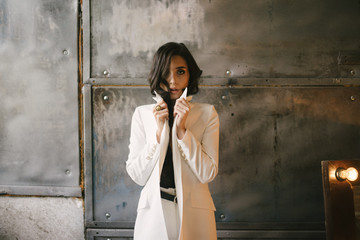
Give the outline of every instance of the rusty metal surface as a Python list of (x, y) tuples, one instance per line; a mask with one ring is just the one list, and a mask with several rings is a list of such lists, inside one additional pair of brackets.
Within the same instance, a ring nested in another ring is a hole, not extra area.
[(0, 112), (0, 182), (1, 188), (9, 194), (52, 195), (81, 195), (79, 184), (79, 172), (78, 113), (77, 70), (77, 24), (78, 2), (74, 0), (57, 1), (53, 0), (33, 0), (29, 1), (9, 0), (0, 0), (0, 81), (1, 85), (0, 90), (1, 101)]
[[(125, 169), (125, 162), (127, 158), (130, 132), (129, 132), (132, 114), (136, 106), (147, 103), (150, 99), (138, 97), (149, 95), (149, 90), (145, 88), (138, 89), (134, 88), (95, 88), (93, 91), (93, 170), (93, 183), (94, 221), (135, 221), (136, 206), (140, 195), (141, 188), (137, 186), (133, 182), (128, 176)], [(110, 217), (106, 218), (106, 213), (110, 213)], [(108, 96), (108, 100), (103, 99)]]
[(146, 78), (153, 54), (160, 45), (169, 41), (184, 41), (194, 55), (203, 71), (207, 79), (226, 77), (226, 71), (230, 69), (232, 78), (315, 78), (335, 77), (352, 78), (360, 76), (360, 69), (358, 64), (351, 66), (344, 64), (343, 60), (338, 61), (338, 57), (346, 54), (350, 57), (349, 61), (359, 54), (358, 40), (360, 36), (359, 27), (360, 19), (359, 10), (359, 2), (355, 0), (339, 1), (335, 0), (325, 1), (290, 1), (274, 0), (270, 1), (204, 0), (176, 1), (133, 1), (119, 0), (111, 1), (91, 0), (90, 4), (91, 42), (90, 47), (91, 56), (90, 63), (91, 69), (90, 78)]
[[(194, 97), (194, 101), (214, 104), (220, 116), (220, 166), (219, 175), (210, 186), (217, 210), (216, 217), (218, 224), (226, 229), (226, 223), (239, 230), (242, 223), (253, 223), (255, 227), (258, 223), (269, 222), (268, 228), (303, 229), (307, 227), (299, 227), (303, 223), (308, 223), (307, 228), (324, 222), (324, 213), (321, 178), (321, 160), (326, 159), (354, 158), (360, 155), (359, 143), (360, 135), (360, 115), (358, 111), (360, 101), (359, 88), (202, 88), (199, 94)], [(113, 226), (127, 226), (135, 220), (137, 203), (140, 189), (126, 174), (125, 163), (128, 153), (131, 116), (136, 106), (153, 102), (147, 88), (115, 87), (93, 87), (93, 175), (94, 221), (108, 223)]]

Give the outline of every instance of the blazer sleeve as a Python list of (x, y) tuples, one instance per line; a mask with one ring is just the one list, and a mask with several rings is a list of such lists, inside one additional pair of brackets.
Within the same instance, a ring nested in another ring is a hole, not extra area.
[(128, 160), (126, 162), (126, 168), (127, 172), (133, 181), (139, 185), (144, 186), (148, 180), (154, 167), (159, 159), (159, 145), (157, 142), (156, 137), (147, 140), (144, 127), (144, 123), (141, 117), (140, 109), (136, 108), (132, 118), (130, 139)]
[(195, 138), (188, 128), (182, 140), (177, 139), (179, 149), (183, 157), (190, 167), (194, 174), (198, 179), (202, 183), (207, 183), (212, 181), (216, 176), (218, 172), (219, 154), (219, 120), (218, 115), (214, 107), (211, 106), (210, 116), (202, 137), (201, 141)]

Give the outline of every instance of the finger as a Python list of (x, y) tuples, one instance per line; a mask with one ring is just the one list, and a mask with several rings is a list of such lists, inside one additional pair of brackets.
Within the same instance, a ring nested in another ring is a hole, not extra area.
[(167, 109), (167, 104), (163, 101), (158, 104), (159, 105), (163, 108), (161, 109)]
[(187, 110), (188, 112), (190, 109), (190, 104), (184, 99), (177, 101), (175, 107), (177, 106)]
[[(165, 103), (161, 104), (158, 104), (153, 107), (153, 113), (156, 112), (160, 112), (166, 110), (168, 110), (167, 104)], [(157, 106), (160, 106), (161, 108), (161, 110), (160, 111), (156, 110)]]
[(160, 111), (156, 111), (155, 109), (154, 115), (157, 116), (168, 115), (168, 109), (164, 109)]
[(186, 112), (190, 110), (190, 108), (189, 107), (185, 105), (180, 105), (180, 104), (176, 106), (176, 109), (178, 109), (184, 112)]
[(163, 109), (165, 110), (157, 111), (155, 110), (153, 113), (156, 119), (157, 118), (163, 118), (165, 116), (167, 119), (168, 117), (168, 111), (167, 109)]
[(189, 107), (186, 101), (177, 101), (175, 105), (175, 107), (189, 108)]
[(167, 120), (168, 120), (168, 116), (169, 115), (166, 114), (158, 116), (158, 120), (162, 121)]
[(182, 109), (174, 109), (174, 118), (177, 114), (180, 118), (183, 117), (186, 113), (186, 111)]
[(178, 113), (183, 115), (187, 113), (187, 110), (180, 107), (179, 106), (176, 110)]
[(185, 114), (190, 110), (188, 106), (180, 104), (178, 104), (175, 109), (179, 111), (184, 113)]
[(184, 98), (180, 98), (175, 101), (178, 102), (180, 103), (180, 102), (185, 104), (188, 105), (189, 105), (189, 102)]

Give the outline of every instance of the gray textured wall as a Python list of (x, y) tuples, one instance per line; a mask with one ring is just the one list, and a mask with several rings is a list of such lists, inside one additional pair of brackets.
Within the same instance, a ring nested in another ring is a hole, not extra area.
[(0, 0), (0, 168), (0, 239), (8, 240), (71, 239), (84, 239), (83, 198), (37, 197), (39, 196), (74, 196), (81, 197), (80, 178), (78, 102), (78, 0), (55, 0)]
[(0, 192), (25, 195), (59, 195), (80, 196), (79, 179), (80, 174), (78, 120), (78, 106), (77, 27), (77, 0), (55, 1), (48, 0), (14, 1), (0, 0), (0, 52), (1, 56), (0, 73), (1, 86), (0, 91), (2, 102), (0, 110)]

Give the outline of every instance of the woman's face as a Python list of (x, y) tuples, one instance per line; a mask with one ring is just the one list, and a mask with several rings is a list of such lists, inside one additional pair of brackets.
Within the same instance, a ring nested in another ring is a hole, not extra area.
[(170, 89), (169, 88), (170, 97), (173, 101), (177, 99), (182, 95), (183, 91), (188, 85), (190, 75), (188, 70), (188, 66), (187, 63), (183, 57), (179, 56), (173, 56), (171, 59), (169, 74), (168, 78), (166, 79), (169, 85)]

